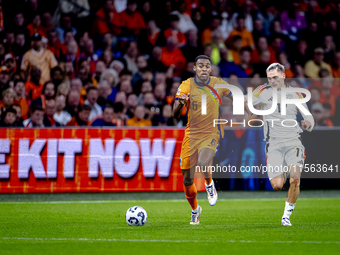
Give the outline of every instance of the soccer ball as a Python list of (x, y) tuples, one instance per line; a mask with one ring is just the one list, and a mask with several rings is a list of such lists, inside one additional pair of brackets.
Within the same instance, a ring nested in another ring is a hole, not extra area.
[(126, 216), (126, 222), (131, 226), (142, 226), (146, 223), (147, 219), (147, 214), (145, 210), (141, 207), (139, 206), (135, 206), (128, 209), (125, 216)]

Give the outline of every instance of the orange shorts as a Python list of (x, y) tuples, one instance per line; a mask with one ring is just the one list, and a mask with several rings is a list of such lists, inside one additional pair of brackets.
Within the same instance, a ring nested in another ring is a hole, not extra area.
[(208, 148), (214, 150), (215, 154), (217, 151), (218, 142), (219, 140), (219, 136), (215, 134), (204, 139), (195, 139), (191, 138), (188, 136), (184, 136), (181, 149), (180, 164), (181, 169), (189, 169), (197, 165), (198, 157), (198, 156), (200, 152), (203, 148)]

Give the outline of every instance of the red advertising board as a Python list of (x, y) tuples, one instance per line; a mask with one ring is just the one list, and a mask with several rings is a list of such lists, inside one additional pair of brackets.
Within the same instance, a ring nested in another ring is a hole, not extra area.
[[(152, 191), (183, 191), (181, 172), (179, 162), (181, 146), (184, 134), (184, 129), (87, 129), (80, 128), (76, 129), (0, 129), (0, 193), (46, 193), (69, 192), (129, 192)], [(204, 179), (199, 179), (194, 182), (200, 192), (204, 190)]]

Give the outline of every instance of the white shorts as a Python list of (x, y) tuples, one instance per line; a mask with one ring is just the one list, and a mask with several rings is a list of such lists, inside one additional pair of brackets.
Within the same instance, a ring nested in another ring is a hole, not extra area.
[(300, 138), (293, 138), (288, 139), (284, 138), (270, 138), (265, 147), (266, 152), (267, 166), (267, 170), (268, 176), (270, 180), (280, 175), (285, 173), (289, 174), (289, 167), (293, 165), (303, 167), (305, 158), (305, 149), (301, 142)]

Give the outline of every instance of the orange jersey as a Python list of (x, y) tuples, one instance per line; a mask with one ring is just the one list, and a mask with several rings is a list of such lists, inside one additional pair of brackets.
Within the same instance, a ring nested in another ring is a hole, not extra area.
[[(219, 118), (219, 107), (221, 104), (220, 100), (222, 96), (226, 96), (231, 95), (231, 91), (225, 88), (223, 89), (219, 88), (215, 90), (215, 85), (220, 84), (228, 84), (220, 78), (213, 77), (209, 77), (207, 84), (201, 84), (196, 81), (196, 78), (191, 78), (184, 81), (180, 85), (176, 94), (176, 101), (182, 95), (190, 93), (190, 98), (187, 104), (188, 123), (185, 129), (185, 135), (192, 137), (190, 138), (204, 139), (211, 136), (213, 134), (217, 134), (219, 137), (223, 137), (224, 133), (223, 128), (219, 125), (214, 125), (214, 120)], [(207, 110), (206, 115), (202, 115), (202, 94), (206, 94), (206, 108)], [(215, 93), (211, 88), (212, 88), (217, 92), (218, 96)]]

